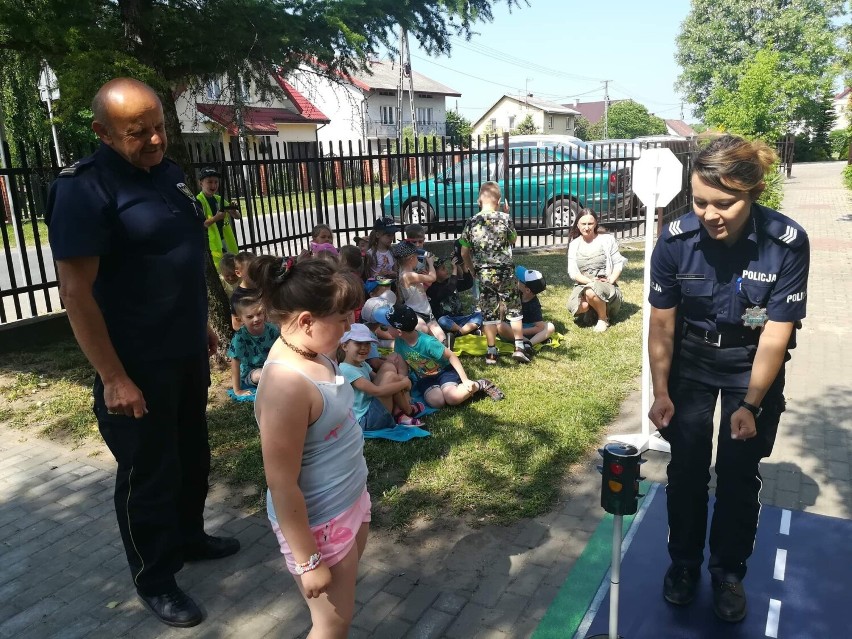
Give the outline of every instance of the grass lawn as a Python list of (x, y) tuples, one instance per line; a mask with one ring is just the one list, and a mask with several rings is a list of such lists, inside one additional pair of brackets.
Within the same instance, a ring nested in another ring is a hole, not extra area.
[[(34, 231), (32, 223), (29, 220), (23, 223), (23, 228), (26, 246), (35, 246)], [(47, 227), (43, 220), (38, 220), (37, 222), (39, 237), (40, 244), (47, 244), (48, 232)], [(9, 240), (9, 245), (12, 249), (17, 246), (17, 238), (11, 223), (5, 223), (6, 232)], [(0, 248), (5, 248), (6, 243), (1, 232), (0, 235)]]
[[(575, 327), (564, 307), (569, 293), (564, 252), (517, 256), (520, 264), (543, 271), (550, 286), (540, 297), (546, 315), (567, 338), (558, 349), (544, 347), (529, 366), (516, 365), (506, 358), (496, 367), (486, 367), (481, 358), (461, 358), (470, 378), (489, 376), (507, 394), (503, 402), (480, 399), (430, 415), (426, 424), (433, 436), (402, 443), (367, 439), (365, 448), (376, 523), (389, 527), (404, 527), (419, 517), (460, 517), (470, 522), (507, 523), (550, 510), (556, 498), (560, 480), (570, 465), (598, 443), (602, 430), (613, 419), (640, 370), (641, 348), (641, 251), (624, 251), (630, 262), (624, 276), (625, 301), (620, 319), (603, 335)], [(0, 422), (71, 442), (82, 442), (99, 436), (90, 408), (91, 371), (74, 344), (65, 342), (47, 348), (5, 356), (0, 367)], [(213, 476), (252, 488), (252, 506), (260, 507), (264, 484), (258, 435), (250, 404), (236, 404), (224, 395), (229, 382), (227, 372), (215, 372), (209, 405), (210, 440), (213, 457)]]

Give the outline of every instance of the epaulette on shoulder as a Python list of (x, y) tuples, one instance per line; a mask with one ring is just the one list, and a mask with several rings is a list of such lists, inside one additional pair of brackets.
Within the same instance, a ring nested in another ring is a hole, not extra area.
[(764, 208), (765, 223), (764, 226), (767, 235), (777, 242), (796, 248), (806, 243), (807, 235), (804, 229), (794, 221), (786, 216), (773, 210)]
[(673, 238), (688, 235), (699, 230), (700, 226), (700, 223), (697, 217), (694, 213), (690, 212), (669, 223), (666, 228), (667, 234)]
[(62, 169), (59, 174), (59, 177), (74, 177), (87, 168), (92, 165), (93, 160), (92, 156), (78, 161), (71, 165)]

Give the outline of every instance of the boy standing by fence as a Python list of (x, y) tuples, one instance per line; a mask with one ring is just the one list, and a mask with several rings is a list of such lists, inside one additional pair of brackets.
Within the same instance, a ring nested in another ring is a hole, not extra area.
[(510, 324), (516, 348), (511, 358), (522, 363), (529, 363), (530, 359), (525, 352), (522, 328), (522, 316), (520, 296), (515, 279), (512, 248), (517, 238), (517, 233), (508, 211), (507, 203), (500, 211), (501, 190), (497, 182), (486, 182), (480, 187), (479, 200), (480, 212), (468, 221), (459, 240), (465, 265), (480, 281), (480, 304), (487, 344), (486, 364), (492, 365), (497, 363), (498, 354), (496, 344), (499, 323), (505, 318)]

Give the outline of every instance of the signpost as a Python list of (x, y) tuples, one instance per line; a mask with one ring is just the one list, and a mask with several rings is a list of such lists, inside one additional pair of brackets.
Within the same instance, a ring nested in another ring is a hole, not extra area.
[(62, 162), (56, 129), (53, 117), (52, 102), (60, 98), (57, 78), (52, 69), (44, 62), (39, 76), (38, 87), (41, 102), (46, 102), (51, 127), (57, 165), (62, 167)]
[(683, 167), (669, 148), (643, 149), (640, 159), (634, 163), (632, 178), (633, 190), (646, 207), (644, 275), (643, 286), (643, 352), (641, 386), (642, 392), (641, 416), (642, 426), (640, 434), (612, 435), (609, 439), (633, 445), (640, 453), (649, 449), (664, 452), (670, 452), (670, 445), (656, 433), (652, 433), (649, 419), (651, 384), (648, 348), (648, 339), (650, 323), (650, 305), (648, 301), (651, 277), (650, 268), (655, 226), (655, 216), (657, 208), (666, 206), (682, 189)]

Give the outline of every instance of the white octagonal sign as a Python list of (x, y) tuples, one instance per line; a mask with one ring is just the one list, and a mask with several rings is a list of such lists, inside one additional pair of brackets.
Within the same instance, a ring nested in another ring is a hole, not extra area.
[(653, 148), (643, 150), (639, 159), (635, 161), (632, 174), (632, 186), (635, 193), (646, 207), (653, 209), (666, 206), (683, 188), (683, 167), (669, 148)]

